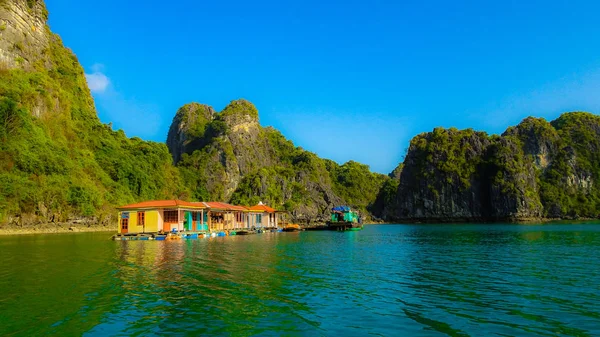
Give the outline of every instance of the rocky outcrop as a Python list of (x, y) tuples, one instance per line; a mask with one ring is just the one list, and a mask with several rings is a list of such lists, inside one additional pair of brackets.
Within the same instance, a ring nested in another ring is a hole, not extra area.
[(153, 142), (145, 142), (138, 138), (127, 138), (122, 130), (116, 131), (99, 121), (83, 70), (76, 57), (46, 25), (47, 13), (43, 2), (38, 0), (0, 0), (0, 226), (17, 226), (23, 231), (40, 228), (45, 224), (65, 224), (71, 219), (85, 219), (90, 222), (115, 224), (115, 207), (139, 200), (176, 198), (185, 195), (179, 184), (179, 172), (174, 168), (166, 145)]
[(47, 49), (52, 35), (47, 28), (46, 23), (48, 15), (44, 2), (40, 0), (2, 0), (0, 3), (0, 62), (4, 67), (13, 68), (30, 68), (35, 61), (45, 57), (44, 53)]
[(587, 113), (564, 113), (558, 120), (549, 123), (543, 119), (529, 117), (516, 126), (508, 129), (500, 137), (470, 130), (436, 129), (432, 132), (419, 135), (412, 140), (400, 175), (400, 182), (394, 197), (385, 202), (379, 215), (390, 221), (423, 221), (524, 220), (546, 218), (596, 217), (600, 212), (600, 192), (595, 183), (600, 177), (600, 117)]
[[(288, 209), (296, 221), (325, 221), (332, 206), (348, 203), (365, 211), (373, 203), (379, 188), (385, 179), (384, 175), (371, 174), (367, 166), (351, 162), (341, 166), (333, 162), (324, 160), (295, 146), (273, 128), (260, 126), (257, 108), (247, 100), (239, 99), (231, 102), (223, 111), (216, 113), (209, 107), (197, 104), (187, 105), (178, 110), (171, 126), (167, 141), (168, 148), (184, 177), (185, 183), (192, 191), (191, 198), (199, 200), (223, 200), (238, 204), (254, 204), (261, 201), (279, 209)], [(350, 174), (357, 179), (363, 178), (364, 182), (357, 182), (356, 186), (343, 179)]]
[(166, 142), (175, 163), (178, 163), (184, 153), (190, 153), (195, 149), (200, 147), (204, 144), (197, 143), (204, 137), (208, 124), (214, 119), (215, 113), (214, 109), (209, 106), (197, 103), (191, 103), (185, 105), (178, 110), (169, 129)]

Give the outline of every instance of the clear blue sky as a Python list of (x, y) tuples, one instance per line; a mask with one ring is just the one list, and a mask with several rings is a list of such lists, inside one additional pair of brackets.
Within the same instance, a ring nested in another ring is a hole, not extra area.
[(123, 129), (128, 135), (163, 142), (173, 116), (180, 105), (194, 101), (208, 104), (220, 111), (231, 99), (246, 98), (259, 108), (261, 124), (274, 126), (297, 145), (338, 162), (354, 160), (370, 165), (373, 171), (388, 173), (400, 162), (411, 138), (437, 126), (480, 129), (496, 134), (530, 115), (554, 119), (562, 112), (576, 110), (600, 112), (600, 1), (341, 1), (199, 1), (107, 0), (101, 1), (47, 0), (51, 27), (76, 54), (88, 74), (101, 120)]

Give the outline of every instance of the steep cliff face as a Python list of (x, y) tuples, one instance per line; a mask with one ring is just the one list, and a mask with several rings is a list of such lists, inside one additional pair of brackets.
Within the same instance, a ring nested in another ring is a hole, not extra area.
[(50, 41), (53, 37), (46, 25), (48, 14), (45, 5), (43, 1), (33, 0), (0, 0), (0, 63), (9, 68), (30, 68), (37, 60), (46, 58), (45, 51), (49, 48)]
[(182, 154), (187, 153), (191, 153), (191, 149), (198, 148), (204, 145), (198, 143), (204, 137), (208, 124), (213, 121), (215, 114), (214, 109), (206, 105), (195, 103), (191, 103), (185, 105), (178, 110), (169, 129), (166, 143), (172, 155), (174, 163), (178, 163), (181, 159)]
[(433, 132), (417, 136), (411, 142), (400, 177), (399, 187), (393, 204), (386, 207), (383, 214), (385, 218), (402, 219), (420, 219), (443, 220), (450, 217), (458, 219), (479, 218), (486, 212), (484, 199), (481, 194), (482, 186), (479, 177), (481, 170), (481, 163), (490, 142), (485, 134), (469, 130), (461, 131), (453, 129), (448, 130), (437, 128)]
[(595, 217), (600, 213), (599, 190), (595, 183), (600, 176), (600, 160), (597, 154), (600, 147), (600, 117), (587, 113), (567, 113), (551, 123), (539, 118), (527, 118), (518, 125), (510, 128), (500, 136), (492, 136), (470, 130), (440, 129), (415, 137), (411, 142), (400, 177), (400, 183), (393, 198), (388, 198), (379, 214), (389, 220), (424, 221), (501, 220), (522, 220), (539, 218), (576, 217)]
[(99, 122), (83, 70), (74, 54), (63, 46), (59, 37), (51, 33), (46, 24), (47, 14), (43, 1), (27, 0), (1, 0), (0, 5), (0, 187), (0, 226), (18, 226), (24, 228), (43, 223), (63, 223), (75, 219), (111, 224), (115, 206), (141, 199), (173, 197), (178, 194), (179, 174), (173, 167), (166, 145), (127, 138), (122, 131), (115, 131)]
[(200, 200), (224, 200), (239, 204), (253, 204), (263, 201), (277, 208), (290, 210), (296, 220), (325, 220), (331, 207), (346, 203), (365, 211), (372, 205), (381, 186), (388, 177), (370, 172), (367, 166), (352, 162), (341, 165), (319, 158), (314, 154), (296, 147), (276, 130), (270, 127), (264, 128), (259, 123), (258, 111), (254, 105), (246, 100), (233, 100), (222, 112), (210, 114), (212, 118), (209, 122), (203, 113), (211, 108), (194, 109), (184, 106), (173, 119), (167, 143), (193, 199)]

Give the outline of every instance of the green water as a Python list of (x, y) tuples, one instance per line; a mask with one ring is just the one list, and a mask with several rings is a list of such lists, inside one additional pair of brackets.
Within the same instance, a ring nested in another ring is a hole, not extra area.
[(551, 225), (372, 225), (359, 232), (316, 232), (274, 233), (183, 241), (109, 241), (109, 233), (0, 237), (0, 335), (31, 336), (52, 334), (61, 336), (154, 335), (225, 335), (254, 336), (259, 335), (354, 336), (374, 335), (393, 336), (600, 336), (600, 225), (589, 224)]

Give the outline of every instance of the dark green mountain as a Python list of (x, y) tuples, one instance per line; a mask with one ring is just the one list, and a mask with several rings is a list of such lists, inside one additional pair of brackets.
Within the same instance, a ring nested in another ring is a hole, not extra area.
[(523, 220), (545, 218), (597, 218), (600, 212), (600, 117), (589, 113), (575, 112), (564, 114), (550, 123), (543, 119), (529, 117), (500, 136), (490, 136), (480, 131), (435, 128), (432, 132), (419, 135), (412, 139), (399, 178), (399, 186), (395, 189), (389, 186), (381, 191), (376, 204), (384, 206), (375, 213), (391, 221)]

